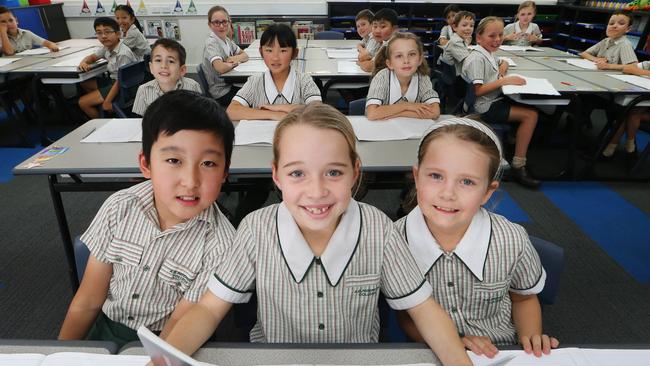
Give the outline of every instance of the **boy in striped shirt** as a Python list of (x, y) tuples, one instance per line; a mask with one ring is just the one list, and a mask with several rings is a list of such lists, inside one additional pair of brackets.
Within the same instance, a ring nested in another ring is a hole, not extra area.
[(223, 109), (213, 100), (188, 91), (179, 90), (167, 93), (150, 105), (142, 121), (143, 149), (139, 156), (140, 169), (147, 181), (116, 193), (108, 198), (81, 239), (88, 247), (91, 253), (80, 287), (70, 305), (58, 338), (62, 340), (75, 339), (109, 340), (121, 345), (138, 339), (135, 329), (143, 325), (162, 336), (168, 333), (179, 318), (197, 302), (205, 290), (208, 279), (220, 264), (234, 236), (234, 229), (216, 205), (216, 200), (227, 175), (234, 139), (234, 127)]

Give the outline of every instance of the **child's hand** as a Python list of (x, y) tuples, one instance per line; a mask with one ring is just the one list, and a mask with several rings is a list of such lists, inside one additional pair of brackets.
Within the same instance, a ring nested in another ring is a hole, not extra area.
[(230, 70), (232, 70), (238, 66), (239, 64), (238, 62), (230, 61), (225, 61), (224, 63), (228, 65), (230, 68)]
[(92, 66), (84, 61), (83, 61), (79, 64), (78, 68), (82, 71), (86, 72), (90, 70)]
[(502, 81), (502, 85), (525, 85), (527, 81), (523, 78), (519, 76), (511, 75), (513, 76), (507, 76), (501, 79)]
[(595, 62), (598, 69), (602, 70), (606, 70), (612, 68), (609, 66), (611, 66), (607, 61), (606, 59), (597, 59)]
[(551, 350), (557, 348), (559, 345), (559, 341), (555, 338), (549, 336), (545, 334), (536, 334), (532, 336), (520, 336), (519, 341), (523, 348), (525, 352), (529, 354), (532, 353), (537, 357), (541, 357), (542, 353), (545, 354), (550, 354)]
[(289, 104), (285, 104), (273, 105), (266, 104), (261, 106), (260, 109), (272, 111), (281, 112), (287, 113), (291, 111), (293, 107)]
[(59, 50), (59, 49), (58, 45), (54, 44), (54, 45), (49, 47), (50, 51), (53, 52), (58, 52)]
[(511, 41), (515, 40), (520, 36), (516, 33), (512, 33), (505, 36), (502, 38), (506, 41)]
[(465, 336), (461, 338), (461, 339), (466, 348), (470, 350), (474, 353), (478, 355), (484, 355), (488, 357), (488, 358), (492, 358), (498, 353), (498, 349), (492, 343), (489, 337), (481, 336)]
[(108, 112), (112, 112), (113, 109), (112, 104), (112, 103), (106, 100), (104, 100), (102, 104), (102, 108), (103, 110)]
[(8, 29), (6, 24), (2, 23), (0, 23), (0, 34), (6, 35), (7, 33), (7, 29)]
[(632, 63), (634, 64), (630, 64), (624, 65), (622, 72), (626, 74), (641, 75), (641, 69), (639, 68), (638, 67), (636, 63)]
[(533, 42), (535, 42), (539, 40), (539, 37), (537, 35), (533, 34), (529, 34), (527, 38), (528, 38), (528, 41)]

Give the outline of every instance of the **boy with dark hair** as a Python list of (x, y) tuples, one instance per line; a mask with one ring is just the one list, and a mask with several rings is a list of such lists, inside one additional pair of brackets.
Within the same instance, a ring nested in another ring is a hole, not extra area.
[(178, 42), (174, 40), (166, 38), (161, 38), (156, 41), (153, 46), (149, 67), (154, 79), (142, 85), (138, 88), (131, 112), (143, 116), (148, 106), (165, 93), (174, 90), (188, 90), (202, 93), (201, 88), (199, 84), (192, 79), (184, 77), (187, 72), (187, 69), (185, 64), (186, 54), (185, 48)]
[(358, 64), (365, 72), (372, 72), (374, 68), (374, 58), (376, 54), (394, 33), (398, 31), (398, 15), (394, 9), (382, 8), (375, 15), (372, 22), (372, 35), (374, 40), (379, 45), (376, 48), (374, 53), (369, 52), (365, 55), (359, 54)]
[(58, 338), (62, 340), (79, 339), (109, 340), (121, 345), (137, 339), (136, 329), (143, 325), (165, 337), (179, 318), (195, 304), (203, 294), (208, 279), (222, 260), (221, 254), (226, 252), (232, 241), (235, 231), (215, 202), (226, 179), (233, 149), (234, 127), (223, 109), (213, 100), (189, 91), (179, 90), (166, 93), (149, 106), (142, 122), (142, 151), (139, 156), (140, 169), (147, 181), (117, 192), (108, 198), (81, 239), (88, 247), (91, 253), (80, 287), (70, 305)]
[(439, 45), (443, 46), (447, 44), (451, 38), (454, 32), (453, 29), (453, 25), (454, 19), (457, 13), (461, 11), (458, 5), (454, 4), (450, 4), (443, 10), (443, 15), (445, 18), (447, 24), (441, 29), (440, 34), (438, 40)]
[(79, 105), (85, 114), (92, 119), (99, 117), (99, 111), (97, 108), (98, 105), (106, 111), (112, 111), (112, 103), (119, 91), (119, 85), (117, 81), (119, 67), (134, 62), (138, 60), (129, 47), (123, 44), (120, 39), (120, 30), (119, 25), (115, 19), (106, 17), (95, 18), (93, 26), (94, 27), (96, 36), (102, 46), (97, 48), (94, 53), (84, 58), (79, 65), (79, 69), (85, 72), (90, 70), (93, 63), (101, 59), (105, 59), (108, 61), (107, 68), (108, 76), (106, 76), (84, 82), (79, 85), (88, 93), (79, 98)]
[(11, 11), (11, 10), (3, 6), (0, 6), (0, 40), (2, 52), (2, 55), (7, 56), (30, 49), (36, 45), (49, 48), (53, 52), (58, 52), (59, 49), (57, 44), (40, 37), (29, 30), (18, 28), (18, 21)]

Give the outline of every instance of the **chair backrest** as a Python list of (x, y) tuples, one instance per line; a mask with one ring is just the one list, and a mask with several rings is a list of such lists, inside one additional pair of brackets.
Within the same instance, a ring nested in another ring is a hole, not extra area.
[(334, 31), (322, 31), (314, 34), (314, 39), (317, 40), (343, 40), (344, 38), (344, 34), (340, 32)]
[(126, 118), (131, 117), (131, 110), (137, 91), (138, 87), (146, 82), (148, 70), (147, 69), (147, 65), (145, 61), (139, 61), (121, 66), (118, 70), (119, 92), (118, 96), (113, 104), (115, 112), (122, 118)]
[(360, 99), (354, 100), (349, 103), (349, 107), (348, 114), (352, 116), (361, 116), (365, 115), (365, 112), (366, 98), (364, 98)]
[(76, 266), (77, 274), (77, 278), (80, 284), (83, 277), (88, 259), (90, 254), (90, 252), (85, 243), (81, 241), (78, 235), (74, 240), (73, 245), (75, 262)]
[(203, 95), (207, 97), (211, 97), (209, 90), (209, 85), (204, 70), (203, 72), (202, 64), (198, 64), (197, 71), (199, 82), (201, 87), (203, 91)]
[(466, 114), (471, 114), (475, 113), (474, 106), (475, 100), (476, 102), (476, 97), (475, 93), (474, 86), (472, 83), (466, 82), (466, 90), (463, 109)]
[(533, 236), (529, 237), (540, 258), (541, 263), (546, 272), (546, 281), (543, 291), (537, 295), (542, 305), (552, 305), (555, 301), (558, 292), (561, 276), (564, 266), (564, 252), (563, 248), (555, 244)]
[(454, 65), (450, 65), (446, 63), (441, 61), (440, 63), (441, 73), (441, 79), (444, 84), (450, 86), (455, 84), (456, 80), (456, 69)]

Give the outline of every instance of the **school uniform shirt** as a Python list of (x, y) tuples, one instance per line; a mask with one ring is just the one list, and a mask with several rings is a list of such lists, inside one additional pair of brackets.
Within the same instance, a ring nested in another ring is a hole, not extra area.
[(407, 91), (402, 95), (399, 81), (395, 73), (388, 68), (384, 68), (373, 77), (371, 82), (366, 100), (366, 107), (370, 105), (390, 105), (402, 102), (421, 103), (427, 104), (440, 103), (439, 97), (433, 87), (430, 78), (417, 72), (412, 75)]
[(623, 65), (638, 61), (633, 47), (625, 35), (617, 39), (606, 38), (586, 50), (585, 52), (593, 56), (606, 58), (608, 63), (613, 64), (621, 64)]
[[(132, 112), (137, 114), (143, 116), (148, 106), (165, 93), (160, 87), (158, 81), (154, 79), (138, 87), (135, 99), (132, 108)], [(196, 92), (201, 94), (202, 92), (199, 83), (190, 78), (182, 77), (177, 81), (174, 90), (187, 90)]]
[[(497, 57), (478, 44), (475, 49), (472, 50), (463, 63), (461, 74), (465, 81), (474, 84), (486, 84), (497, 80), (499, 72), (499, 61)], [(488, 111), (492, 103), (502, 98), (502, 93), (499, 87), (495, 90), (482, 96), (477, 96), (474, 106), (476, 113), (484, 113)]]
[(453, 31), (452, 27), (448, 25), (444, 25), (440, 32), (439, 39), (442, 38), (446, 38), (447, 40), (451, 39), (452, 36), (454, 32)]
[(362, 343), (377, 342), (379, 331), (378, 298), (380, 290), (393, 309), (410, 309), (431, 297), (431, 288), (421, 274), (406, 244), (391, 224), (390, 219), (377, 208), (351, 200), (324, 252), (320, 257), (315, 257), (299, 228), (283, 202), (253, 212), (242, 221), (224, 262), (209, 281), (208, 288), (219, 298), (232, 303), (247, 302), (255, 290), (258, 302), (257, 321), (249, 336), (253, 342), (346, 343)]
[(416, 207), (410, 214), (396, 222), (397, 231), (405, 237), (420, 269), (433, 288), (434, 297), (450, 315), (461, 335), (488, 336), (495, 345), (517, 344), (516, 331), (512, 322), (512, 305), (509, 292), (524, 295), (531, 295), (540, 293), (545, 285), (546, 274), (524, 228), (482, 208), (477, 212), (463, 237), (452, 252), (443, 251), (429, 230), (420, 208)]
[(140, 60), (142, 60), (145, 54), (150, 54), (151, 49), (147, 40), (135, 24), (132, 24), (125, 35), (122, 36), (122, 41), (126, 46), (130, 48), (136, 57)]
[(227, 94), (231, 88), (231, 84), (227, 83), (214, 68), (212, 64), (215, 60), (225, 61), (230, 57), (238, 54), (242, 51), (237, 44), (227, 37), (224, 41), (212, 32), (211, 32), (205, 41), (203, 53), (202, 67), (209, 85), (209, 91), (213, 98), (219, 98)]
[(365, 49), (367, 46), (367, 44), (370, 39), (372, 39), (371, 34), (371, 33), (361, 39), (360, 43)]
[[(506, 36), (513, 33), (518, 34), (523, 32), (518, 21), (514, 22), (505, 26), (503, 35)], [(538, 25), (534, 23), (529, 23), (528, 27), (524, 32), (527, 36), (531, 34), (538, 36), (538, 38), (542, 39), (542, 34), (540, 29)], [(512, 41), (507, 41), (507, 44), (525, 46), (530, 46), (531, 42), (526, 38), (522, 37)]]
[(650, 70), (650, 61), (644, 61), (639, 63), (638, 62), (637, 66), (642, 69), (646, 70)]
[[(12, 36), (8, 34), (8, 38), (10, 43), (14, 49), (14, 52), (17, 53), (22, 52), (26, 50), (32, 49), (34, 45), (41, 46), (46, 40), (28, 30), (18, 28), (16, 36)], [(0, 46), (1, 48), (1, 41)]]
[(298, 72), (291, 66), (288, 77), (281, 91), (278, 91), (273, 80), (269, 70), (259, 74), (251, 75), (243, 86), (237, 93), (233, 99), (244, 106), (252, 108), (258, 108), (263, 105), (268, 104), (308, 104), (317, 101), (321, 101), (321, 96), (320, 91), (313, 80), (310, 75)]
[(370, 37), (367, 42), (365, 47), (366, 47), (367, 52), (370, 54), (373, 59), (383, 44), (383, 42), (378, 42), (374, 37)]
[(129, 47), (127, 46), (120, 40), (117, 46), (111, 51), (105, 47), (101, 46), (96, 49), (94, 53), (98, 58), (102, 58), (107, 60), (107, 70), (112, 80), (117, 80), (119, 67), (134, 62), (138, 61), (137, 57), (133, 53)]
[(207, 281), (221, 261), (234, 236), (234, 229), (214, 203), (190, 220), (164, 231), (160, 230), (151, 181), (149, 180), (111, 195), (105, 202), (81, 239), (88, 247), (93, 256), (103, 263), (112, 264), (113, 270), (107, 297), (101, 309), (109, 318), (136, 330), (142, 324), (153, 330), (161, 330), (181, 298), (197, 303), (205, 290)]
[(445, 63), (449, 65), (455, 66), (457, 76), (461, 74), (463, 62), (470, 52), (469, 45), (461, 36), (454, 32), (449, 41), (445, 46), (442, 56), (440, 57), (440, 61)]

